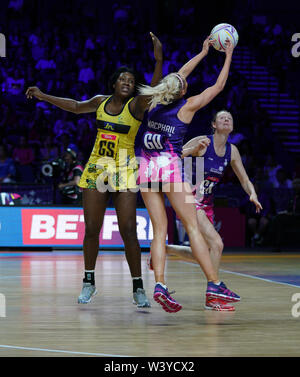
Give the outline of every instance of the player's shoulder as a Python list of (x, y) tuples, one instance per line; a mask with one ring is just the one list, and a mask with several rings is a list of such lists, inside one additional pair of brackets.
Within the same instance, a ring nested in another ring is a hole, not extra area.
[(238, 152), (238, 149), (236, 145), (232, 143), (229, 143), (229, 144), (231, 148), (232, 153), (234, 150), (234, 152)]
[(230, 143), (229, 145), (231, 146), (231, 161), (233, 160), (237, 160), (235, 159), (240, 158), (240, 154), (238, 148), (235, 144)]
[(99, 105), (105, 101), (110, 97), (111, 97), (110, 95), (106, 95), (98, 94), (99, 95), (95, 95), (92, 99), (93, 100)]
[(137, 95), (136, 96), (129, 98), (127, 102), (128, 108), (130, 113), (133, 118), (140, 122), (142, 122), (144, 115), (144, 114), (147, 109), (145, 105), (145, 96)]
[(112, 96), (108, 95), (104, 95), (98, 94), (100, 95), (95, 95), (95, 96), (91, 98), (91, 100), (93, 103), (96, 109), (96, 113), (98, 111), (101, 104), (102, 104)]

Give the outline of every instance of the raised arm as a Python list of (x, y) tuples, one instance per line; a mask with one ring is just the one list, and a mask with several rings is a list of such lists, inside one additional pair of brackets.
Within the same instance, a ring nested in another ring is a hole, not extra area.
[(27, 99), (32, 99), (34, 96), (38, 99), (49, 103), (62, 109), (63, 110), (71, 112), (76, 114), (85, 113), (95, 112), (99, 106), (102, 101), (107, 97), (98, 95), (88, 100), (84, 101), (78, 101), (71, 99), (52, 96), (44, 93), (37, 87), (29, 87), (26, 92)]
[[(155, 62), (155, 67), (151, 82), (152, 87), (156, 86), (162, 78), (163, 55), (162, 45), (159, 39), (150, 31), (150, 34), (153, 44)], [(138, 119), (143, 119), (144, 113), (149, 107), (149, 98), (146, 96), (137, 95), (131, 103), (130, 106), (133, 113)]]
[(262, 210), (262, 206), (258, 200), (257, 195), (255, 189), (246, 172), (241, 159), (240, 154), (236, 146), (232, 144), (231, 147), (231, 166), (234, 172), (238, 178), (242, 186), (245, 191), (249, 196), (249, 200), (254, 203), (254, 204), (256, 208), (256, 212), (258, 213)]
[(179, 74), (185, 78), (187, 78), (190, 74), (195, 68), (202, 60), (208, 53), (210, 45), (212, 45), (212, 41), (211, 41), (208, 36), (204, 41), (202, 51), (198, 54), (195, 56), (185, 64), (184, 65), (178, 72)]
[(150, 31), (150, 35), (152, 39), (153, 44), (155, 61), (156, 61), (155, 67), (153, 75), (151, 82), (151, 86), (153, 87), (157, 85), (162, 78), (163, 55), (162, 45), (159, 39), (151, 32)]
[(232, 59), (232, 55), (234, 47), (232, 43), (227, 39), (225, 52), (226, 56), (225, 61), (222, 69), (215, 84), (208, 88), (198, 95), (188, 98), (187, 103), (183, 106), (178, 115), (181, 120), (187, 123), (190, 123), (196, 111), (200, 110), (201, 108), (205, 106), (215, 98), (224, 88), (227, 80)]

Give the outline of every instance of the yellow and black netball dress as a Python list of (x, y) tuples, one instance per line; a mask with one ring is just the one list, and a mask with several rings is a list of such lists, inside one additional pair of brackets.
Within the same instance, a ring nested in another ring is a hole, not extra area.
[(135, 158), (134, 146), (135, 138), (141, 122), (132, 115), (129, 108), (129, 104), (133, 99), (132, 97), (124, 106), (122, 110), (119, 114), (115, 115), (108, 114), (105, 110), (106, 105), (110, 101), (111, 97), (109, 97), (101, 103), (96, 113), (96, 121), (98, 130), (95, 143), (92, 152), (79, 182), (79, 186), (83, 188), (97, 189), (100, 191), (108, 189), (117, 191), (129, 189), (135, 189), (137, 186), (136, 181), (138, 170)]

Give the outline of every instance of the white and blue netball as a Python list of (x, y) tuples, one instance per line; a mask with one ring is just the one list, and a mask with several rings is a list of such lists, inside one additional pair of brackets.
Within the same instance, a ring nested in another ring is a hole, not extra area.
[(239, 38), (238, 34), (235, 28), (231, 25), (227, 23), (222, 23), (217, 25), (213, 28), (211, 32), (210, 37), (213, 41), (213, 46), (216, 50), (224, 52), (226, 48), (226, 39), (230, 40), (234, 47), (237, 45)]

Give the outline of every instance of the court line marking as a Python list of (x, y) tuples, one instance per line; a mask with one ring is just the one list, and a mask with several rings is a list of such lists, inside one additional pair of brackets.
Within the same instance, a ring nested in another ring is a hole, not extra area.
[[(260, 280), (271, 283), (277, 283), (275, 284), (285, 285), (293, 287), (300, 288), (300, 285), (295, 285), (290, 283), (282, 282), (274, 280), (268, 279), (253, 275), (226, 270), (221, 269), (218, 271), (231, 274), (244, 277)], [(179, 262), (186, 264), (197, 266), (197, 264), (193, 262), (184, 261), (180, 261), (179, 259)]]
[[(253, 275), (236, 272), (227, 270), (220, 269), (221, 272), (223, 272), (239, 276), (250, 278), (267, 282), (272, 283), (289, 286), (293, 287), (300, 288), (300, 285), (297, 285), (289, 283), (268, 279)], [(1, 280), (9, 279), (14, 278), (37, 278), (44, 277), (42, 278), (49, 277), (57, 277), (57, 275), (21, 275), (17, 276), (1, 276), (0, 279)], [(196, 267), (198, 265), (194, 262), (190, 262), (181, 260), (176, 258), (174, 261), (186, 264), (192, 265)], [(102, 272), (101, 273), (102, 276), (107, 275), (123, 275), (123, 272), (117, 273), (119, 272), (111, 272), (106, 274)], [(168, 274), (184, 274), (199, 273), (197, 272), (182, 272), (178, 271), (180, 272), (168, 272)], [(71, 274), (67, 276), (81, 276), (81, 274), (77, 273), (79, 274)]]
[(231, 271), (220, 269), (220, 271), (231, 274), (241, 276), (250, 278), (260, 280), (267, 282), (274, 283), (282, 285), (285, 285), (293, 287), (300, 288), (300, 285), (297, 285), (289, 283), (279, 281), (275, 280), (268, 279), (253, 275), (247, 274)]
[(131, 356), (125, 355), (106, 354), (102, 353), (95, 353), (81, 352), (64, 350), (48, 349), (39, 348), (27, 347), (16, 346), (4, 345), (0, 345), (0, 348), (13, 349), (25, 350), (32, 351), (48, 352), (57, 353), (63, 353), (81, 355), (92, 356), (96, 356), (115, 357), (129, 357)]
[[(33, 351), (44, 352), (57, 353), (61, 353), (79, 355), (93, 356), (114, 357), (131, 357), (126, 355), (118, 355), (99, 353), (93, 353), (73, 351), (63, 350), (48, 349), (28, 347), (15, 346), (5, 345), (0, 345), (0, 348), (9, 349), (15, 349)], [(239, 276), (260, 280), (267, 282), (299, 288), (299, 285), (290, 284), (290, 283), (281, 282), (264, 278), (258, 276), (242, 273), (226, 270), (220, 269), (221, 272), (227, 273)], [(191, 262), (183, 261), (178, 261), (185, 264), (194, 265), (195, 267), (195, 263)], [(9, 277), (7, 276), (6, 278), (11, 278), (11, 276)], [(117, 274), (119, 273), (114, 273)], [(28, 277), (30, 276), (25, 276)], [(1, 277), (4, 278), (6, 277)]]

